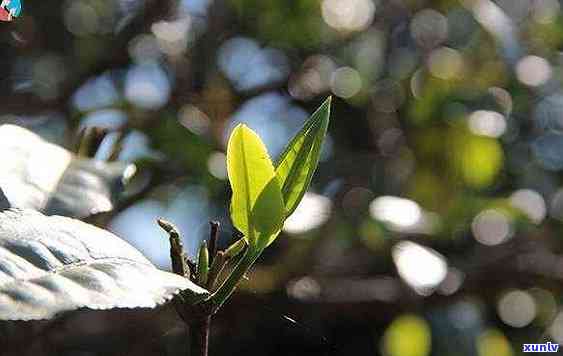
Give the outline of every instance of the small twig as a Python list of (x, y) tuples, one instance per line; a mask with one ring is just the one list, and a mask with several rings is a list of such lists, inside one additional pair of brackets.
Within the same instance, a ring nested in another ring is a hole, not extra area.
[(197, 266), (188, 256), (184, 256), (184, 260), (187, 266), (190, 273), (190, 279), (195, 282), (197, 282)]
[(95, 156), (100, 144), (107, 132), (103, 129), (98, 127), (87, 127), (79, 132), (78, 141), (76, 152), (77, 151), (77, 156), (86, 158)]
[(190, 348), (190, 356), (207, 356), (209, 347), (209, 337), (211, 317), (207, 316), (192, 322), (189, 326)]
[(179, 233), (176, 227), (171, 223), (161, 218), (157, 220), (157, 222), (161, 228), (165, 230), (169, 234), (170, 248), (170, 255), (172, 264), (172, 268), (173, 272), (184, 277), (189, 278), (190, 276), (190, 271), (188, 267), (186, 262), (185, 255)]
[(210, 264), (212, 264), (218, 249), (217, 246), (219, 236), (219, 232), (220, 224), (218, 221), (210, 221), (210, 235), (208, 247), (209, 253), (209, 260)]
[[(217, 253), (217, 244), (219, 228), (219, 223), (211, 221), (210, 224), (210, 232), (209, 247), (204, 240), (199, 250), (197, 268), (197, 281), (200, 286), (207, 287), (214, 284), (217, 276), (218, 263), (221, 263), (223, 253)], [(211, 324), (211, 312), (209, 314), (197, 319), (190, 324), (190, 342), (191, 348), (190, 356), (208, 356), (210, 326)]]
[(107, 159), (108, 162), (117, 161), (119, 157), (119, 156), (123, 150), (123, 144), (125, 139), (127, 135), (127, 132), (121, 131), (120, 130), (117, 134), (118, 136), (112, 147), (111, 151)]

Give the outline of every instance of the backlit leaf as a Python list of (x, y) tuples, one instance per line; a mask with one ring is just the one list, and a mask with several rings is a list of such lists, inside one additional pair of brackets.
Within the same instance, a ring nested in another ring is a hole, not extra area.
[(294, 211), (306, 192), (311, 182), (314, 173), (318, 165), (322, 145), (328, 128), (330, 113), (331, 98), (329, 97), (310, 118), (299, 132), (288, 145), (280, 157), (276, 169), (276, 175), (282, 190), (285, 205), (288, 217)]
[(109, 232), (74, 219), (57, 216), (48, 217), (38, 212), (31, 210), (10, 209), (0, 212), (0, 320), (24, 320), (47, 319), (60, 313), (81, 308), (100, 309), (123, 308), (154, 308), (170, 299), (181, 290), (183, 297), (195, 302), (207, 296), (208, 292), (183, 277), (157, 269), (137, 250), (124, 241)]
[(242, 232), (249, 243), (250, 247), (256, 250), (263, 249), (273, 241), (281, 229), (285, 215), (284, 205), (280, 187), (275, 175), (274, 168), (265, 146), (257, 134), (246, 126), (241, 124), (234, 129), (229, 140), (227, 151), (227, 164), (228, 174), (233, 194), (231, 202), (231, 218), (235, 227)]

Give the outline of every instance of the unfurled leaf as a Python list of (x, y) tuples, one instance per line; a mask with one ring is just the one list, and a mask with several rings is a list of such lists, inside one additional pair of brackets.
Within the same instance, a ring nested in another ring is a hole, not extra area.
[(288, 145), (280, 157), (276, 169), (276, 175), (281, 187), (287, 213), (287, 217), (295, 210), (308, 188), (318, 164), (322, 146), (327, 130), (329, 122), (331, 98), (329, 97), (310, 118), (299, 132)]
[(0, 126), (0, 159), (2, 166), (0, 173), (0, 187), (12, 207), (34, 209), (50, 215), (56, 214), (80, 218), (95, 214), (112, 210), (118, 194), (122, 190), (124, 181), (134, 172), (134, 165), (118, 162), (106, 162), (79, 158), (63, 148), (47, 142), (27, 129), (18, 126), (5, 124)]
[(32, 210), (11, 209), (0, 212), (0, 320), (29, 320), (50, 318), (59, 313), (82, 308), (99, 309), (122, 308), (154, 308), (170, 299), (181, 290), (183, 297), (194, 303), (206, 297), (209, 293), (183, 277), (157, 269), (137, 250), (124, 241), (109, 232), (71, 218), (55, 216), (49, 217)]
[(231, 204), (231, 218), (235, 227), (244, 234), (251, 248), (255, 250), (263, 249), (273, 241), (281, 229), (285, 215), (284, 204), (279, 184), (276, 178), (273, 165), (268, 155), (267, 149), (257, 134), (246, 126), (241, 124), (234, 129), (229, 140), (227, 151), (227, 164), (228, 174), (233, 193)]

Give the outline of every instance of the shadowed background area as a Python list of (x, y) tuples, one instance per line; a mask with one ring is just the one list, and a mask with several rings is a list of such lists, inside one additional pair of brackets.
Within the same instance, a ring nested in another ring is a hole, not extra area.
[[(563, 174), (563, 55), (563, 15), (560, 0), (115, 0), (25, 1), (22, 16), (10, 23), (0, 23), (0, 123), (24, 126), (47, 141), (75, 151), (79, 133), (100, 127), (89, 155), (124, 167), (133, 162), (137, 168), (124, 193), (106, 204), (115, 209), (86, 219), (125, 238), (160, 268), (170, 269), (168, 240), (154, 221), (160, 216), (177, 224), (189, 255), (194, 256), (201, 241), (208, 238), (209, 220), (221, 221), (221, 248), (230, 244), (235, 233), (228, 216), (230, 194), (225, 163), (226, 140), (237, 123), (245, 123), (261, 136), (274, 159), (326, 96), (333, 95), (332, 120), (312, 188), (237, 293), (213, 321), (210, 355), (263, 355), (508, 356), (521, 354), (523, 343), (563, 342)], [(64, 315), (54, 321), (1, 323), (0, 354), (40, 355), (183, 355), (187, 342), (183, 325), (170, 307), (156, 310), (86, 311)], [(62, 162), (46, 153), (28, 167), (42, 181), (41, 172)], [(22, 155), (0, 152), (4, 167), (16, 167)], [(17, 136), (5, 137), (0, 147), (21, 144)], [(67, 199), (81, 199), (80, 189)]]

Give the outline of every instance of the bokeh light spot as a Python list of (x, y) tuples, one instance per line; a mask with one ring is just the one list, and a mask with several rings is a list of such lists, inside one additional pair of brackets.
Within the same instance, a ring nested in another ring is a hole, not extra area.
[(323, 0), (321, 6), (322, 16), (325, 22), (331, 27), (339, 31), (343, 31), (347, 32), (352, 31), (359, 31), (368, 27), (372, 22), (376, 7), (376, 5), (373, 0), (348, 0), (344, 1), (338, 0)]
[(331, 88), (333, 93), (338, 96), (345, 99), (351, 98), (359, 92), (362, 86), (362, 80), (360, 75), (358, 71), (350, 67), (342, 67), (333, 72), (331, 80)]
[(504, 154), (500, 145), (496, 140), (486, 137), (472, 136), (463, 141), (456, 143), (460, 157), (456, 159), (455, 164), (461, 163), (461, 171), (464, 181), (470, 186), (477, 188), (482, 188), (488, 186), (494, 181), (503, 165), (504, 159)]
[(393, 260), (402, 279), (418, 293), (422, 295), (430, 295), (433, 291), (445, 278), (447, 274), (448, 268), (445, 257), (431, 249), (409, 241), (403, 241), (398, 243), (393, 247), (392, 254)]
[(422, 211), (419, 205), (415, 202), (411, 200), (392, 196), (384, 196), (376, 198), (371, 204), (369, 208), (371, 216), (376, 219), (396, 226), (400, 228), (406, 228), (411, 227), (420, 222), (422, 215)]
[(415, 315), (402, 315), (394, 320), (385, 332), (382, 343), (383, 353), (387, 356), (426, 356), (430, 354), (431, 346), (431, 330), (427, 322), (423, 319)]
[(559, 189), (553, 195), (550, 200), (550, 204), (549, 211), (550, 216), (558, 220), (563, 221), (563, 189)]
[(155, 23), (151, 26), (151, 30), (155, 37), (162, 51), (172, 56), (176, 56), (182, 54), (187, 49), (188, 41), (188, 37), (191, 27), (191, 20), (189, 16), (183, 16), (182, 18), (172, 21), (160, 21)]
[(84, 36), (94, 34), (100, 30), (100, 24), (99, 17), (94, 7), (85, 1), (67, 1), (67, 6), (65, 6), (64, 19), (68, 30), (76, 36)]
[(195, 134), (199, 135), (203, 135), (207, 133), (210, 127), (211, 123), (209, 117), (205, 113), (195, 106), (191, 105), (185, 105), (180, 109), (179, 116), (179, 120), (182, 125)]
[(336, 68), (336, 65), (331, 57), (324, 55), (315, 55), (306, 59), (303, 64), (300, 72), (293, 74), (290, 78), (288, 85), (288, 89), (291, 96), (303, 100), (309, 99), (317, 95), (326, 90), (330, 87), (330, 82), (332, 75)]
[(457, 292), (461, 287), (463, 283), (465, 276), (463, 272), (456, 268), (450, 267), (445, 278), (439, 286), (439, 293), (445, 295), (451, 295)]
[(165, 105), (169, 98), (170, 94), (170, 82), (167, 75), (159, 65), (155, 64), (142, 64), (133, 67), (128, 71), (125, 82), (125, 95), (128, 100), (139, 107), (145, 109), (157, 109)]
[(500, 137), (505, 132), (507, 127), (506, 122), (504, 115), (494, 111), (484, 110), (477, 110), (470, 115), (468, 119), (468, 125), (471, 132), (478, 135), (486, 136), (496, 138)]
[(286, 220), (284, 224), (283, 231), (293, 234), (301, 234), (323, 225), (327, 221), (330, 216), (332, 204), (330, 199), (314, 193), (307, 192), (293, 213)]
[(287, 288), (287, 293), (289, 296), (299, 300), (308, 301), (314, 300), (319, 298), (321, 294), (321, 286), (316, 280), (308, 276), (306, 276), (290, 282), (289, 281)]
[(219, 179), (223, 180), (227, 179), (226, 156), (223, 152), (214, 152), (209, 156), (207, 164), (209, 172), (215, 177)]
[(510, 198), (511, 205), (517, 208), (523, 212), (533, 222), (537, 224), (541, 223), (545, 217), (547, 212), (546, 204), (544, 198), (537, 192), (533, 190), (526, 189), (522, 189), (513, 193)]
[(501, 244), (510, 238), (513, 232), (510, 219), (503, 213), (494, 209), (489, 209), (481, 212), (474, 218), (471, 226), (474, 237), (479, 242), (485, 245), (491, 246)]
[(227, 41), (220, 47), (217, 60), (219, 67), (234, 84), (237, 89), (242, 91), (249, 90), (272, 83), (283, 80), (289, 75), (289, 66), (287, 58), (283, 51), (272, 48), (261, 48), (255, 40), (244, 37), (235, 37)]
[(479, 356), (512, 356), (513, 352), (510, 343), (502, 332), (496, 329), (488, 329), (481, 334), (477, 339), (477, 348)]
[(516, 68), (516, 74), (519, 81), (526, 85), (534, 87), (539, 86), (544, 84), (551, 78), (552, 74), (552, 70), (550, 64), (543, 58), (536, 56), (531, 55), (523, 58), (517, 63)]
[(437, 11), (430, 9), (424, 9), (416, 14), (411, 21), (410, 28), (411, 36), (419, 46), (426, 48), (431, 48), (440, 44), (446, 40), (448, 35), (448, 25), (447, 18)]
[(459, 52), (451, 48), (446, 47), (442, 47), (431, 52), (428, 61), (429, 70), (432, 75), (438, 78), (447, 80), (448, 79), (453, 79), (460, 76), (463, 69), (463, 57)]
[(502, 321), (506, 324), (518, 328), (524, 327), (530, 324), (536, 316), (536, 305), (533, 297), (525, 291), (519, 290), (514, 290), (506, 293), (501, 297), (497, 304), (497, 311)]
[(559, 311), (559, 312), (553, 321), (549, 329), (549, 334), (553, 337), (554, 341), (562, 345), (563, 341), (563, 311)]

